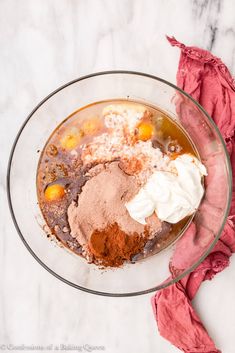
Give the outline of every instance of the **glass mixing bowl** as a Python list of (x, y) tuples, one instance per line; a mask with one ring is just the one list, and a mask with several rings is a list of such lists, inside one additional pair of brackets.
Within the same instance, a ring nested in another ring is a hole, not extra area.
[[(200, 105), (187, 94), (172, 84), (162, 79), (142, 73), (121, 71), (99, 72), (74, 80), (59, 88), (46, 97), (32, 112), (24, 123), (15, 140), (10, 157), (8, 171), (8, 195), (11, 213), (17, 230), (26, 247), (37, 261), (52, 274), (66, 283), (85, 291), (97, 294), (113, 296), (127, 296), (143, 294), (160, 289), (177, 281), (198, 266), (211, 250), (219, 238), (223, 229), (230, 206), (231, 190), (231, 169), (224, 142), (217, 128), (212, 120)], [(190, 226), (176, 242), (157, 254), (134, 264), (127, 264), (121, 268), (101, 270), (96, 266), (88, 263), (82, 258), (74, 254), (59, 244), (48, 240), (43, 229), (45, 223), (37, 202), (36, 181), (36, 173), (40, 154), (48, 138), (55, 128), (71, 113), (82, 107), (95, 102), (118, 98), (135, 100), (159, 107), (180, 124), (188, 133), (195, 145), (208, 171), (208, 175), (205, 179), (205, 193), (204, 198)]]

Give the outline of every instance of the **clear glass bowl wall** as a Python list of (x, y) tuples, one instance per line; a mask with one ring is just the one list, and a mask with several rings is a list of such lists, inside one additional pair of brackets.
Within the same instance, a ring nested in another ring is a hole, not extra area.
[[(231, 195), (231, 171), (228, 156), (222, 139), (218, 130), (211, 119), (201, 107), (185, 93), (170, 83), (155, 77), (141, 73), (117, 71), (94, 74), (71, 82), (55, 91), (43, 100), (30, 115), (24, 124), (16, 139), (9, 162), (8, 179), (8, 193), (11, 211), (17, 229), (23, 241), (30, 252), (48, 271), (68, 284), (80, 289), (98, 294), (117, 296), (137, 295), (153, 291), (173, 283), (197, 266), (209, 252), (219, 237), (228, 213)], [(116, 269), (101, 270), (92, 264), (88, 264), (85, 260), (55, 243), (48, 240), (43, 229), (44, 222), (37, 202), (36, 181), (36, 174), (38, 162), (40, 155), (37, 151), (42, 150), (49, 136), (58, 125), (71, 113), (88, 104), (99, 101), (118, 98), (136, 100), (159, 107), (184, 127), (193, 141), (203, 162), (208, 170), (208, 176), (205, 180), (205, 197), (194, 219), (194, 223), (197, 228), (196, 236), (190, 237), (189, 232), (181, 237), (177, 242), (161, 252), (145, 260)], [(169, 278), (169, 264), (171, 268), (173, 278)]]

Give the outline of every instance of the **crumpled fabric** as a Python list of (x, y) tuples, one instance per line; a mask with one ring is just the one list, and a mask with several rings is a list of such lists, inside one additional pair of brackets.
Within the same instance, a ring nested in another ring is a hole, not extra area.
[[(192, 272), (176, 283), (157, 292), (152, 299), (152, 304), (154, 313), (160, 334), (178, 348), (186, 353), (217, 353), (222, 352), (216, 348), (212, 339), (192, 306), (191, 302), (204, 280), (210, 280), (219, 272), (225, 269), (229, 264), (229, 258), (235, 250), (235, 183), (234, 181), (235, 171), (235, 82), (228, 69), (219, 58), (215, 57), (208, 51), (195, 47), (188, 47), (173, 38), (166, 37), (172, 46), (176, 46), (180, 48), (181, 52), (177, 75), (177, 85), (189, 94), (200, 103), (213, 119), (217, 125), (225, 141), (230, 157), (233, 175), (233, 187), (231, 209), (221, 237), (211, 252), (201, 264)], [(187, 232), (187, 236), (194, 236), (196, 231), (195, 227), (191, 225)]]

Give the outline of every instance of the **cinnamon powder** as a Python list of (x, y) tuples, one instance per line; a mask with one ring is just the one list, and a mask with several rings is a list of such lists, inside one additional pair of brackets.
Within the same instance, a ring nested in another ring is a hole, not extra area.
[(136, 233), (129, 235), (122, 231), (116, 222), (103, 230), (95, 230), (92, 234), (88, 246), (96, 261), (100, 264), (104, 266), (117, 267), (123, 264), (125, 260), (130, 260), (132, 256), (142, 251), (143, 248), (146, 242), (147, 234), (145, 234), (142, 236)]

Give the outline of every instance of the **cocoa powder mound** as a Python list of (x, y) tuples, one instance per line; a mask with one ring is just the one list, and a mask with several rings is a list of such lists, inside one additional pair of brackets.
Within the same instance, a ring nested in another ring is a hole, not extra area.
[(88, 246), (90, 251), (93, 256), (95, 261), (100, 265), (107, 267), (117, 267), (121, 265), (126, 261), (131, 260), (132, 256), (142, 251), (147, 239), (147, 233), (146, 236), (142, 236), (137, 233), (134, 233), (130, 235), (127, 234), (120, 229), (117, 223), (113, 223), (115, 224), (110, 225), (103, 230), (95, 230), (92, 234), (89, 241)]
[(149, 233), (155, 233), (161, 229), (161, 223), (155, 214), (147, 219), (147, 225), (141, 224), (131, 218), (125, 206), (126, 202), (136, 195), (140, 187), (136, 178), (123, 172), (119, 166), (119, 162), (115, 161), (105, 165), (98, 165), (89, 172), (92, 176), (83, 187), (82, 191), (79, 195), (77, 204), (73, 201), (68, 208), (68, 220), (71, 231), (71, 235), (76, 238), (81, 246), (86, 246), (92, 234), (95, 230), (102, 231), (110, 225), (117, 223), (119, 227), (124, 233), (129, 234), (137, 233), (142, 236), (148, 227)]

